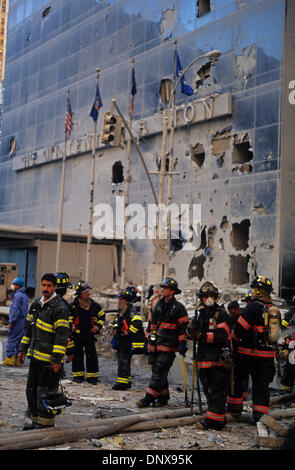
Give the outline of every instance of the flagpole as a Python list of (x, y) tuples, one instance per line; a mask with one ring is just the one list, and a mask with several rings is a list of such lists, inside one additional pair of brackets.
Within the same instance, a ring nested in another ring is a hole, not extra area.
[[(126, 251), (127, 249), (127, 245), (126, 228), (128, 220), (127, 210), (129, 202), (130, 178), (130, 170), (131, 148), (131, 137), (128, 133), (127, 148), (127, 155), (126, 172), (124, 198), (124, 226), (123, 237), (122, 252), (121, 275), (121, 287), (123, 290), (126, 280), (126, 263), (127, 255)], [(129, 125), (132, 129), (133, 115), (133, 102), (130, 107), (130, 118)], [(132, 72), (133, 74), (135, 64), (135, 60), (136, 59), (132, 58)], [(131, 100), (135, 97), (131, 98)]]
[[(59, 272), (60, 266), (60, 255), (62, 235), (63, 215), (64, 198), (65, 176), (65, 169), (67, 150), (67, 132), (65, 128), (64, 150), (63, 158), (62, 163), (62, 170), (61, 183), (60, 198), (59, 221), (58, 231), (57, 238), (57, 245), (56, 262), (56, 266), (55, 273)], [(70, 95), (70, 91), (68, 88), (67, 93), (67, 103)]]
[[(94, 129), (92, 145), (92, 156), (91, 169), (90, 188), (90, 192), (89, 215), (88, 231), (87, 242), (86, 260), (85, 277), (85, 281), (88, 282), (90, 281), (89, 276), (90, 264), (91, 246), (92, 242), (93, 220), (93, 213), (94, 191), (95, 169), (96, 146), (97, 136), (97, 120), (94, 120)], [(100, 68), (96, 68), (96, 85), (98, 85)]]
[[(173, 94), (172, 99), (172, 123), (170, 127), (170, 139), (169, 162), (169, 170), (167, 188), (167, 197), (168, 213), (167, 220), (168, 218), (167, 229), (167, 242), (166, 246), (167, 250), (167, 262), (164, 268), (164, 275), (168, 277), (169, 271), (169, 261), (171, 229), (171, 208), (169, 209), (172, 203), (172, 184), (174, 160), (174, 140), (175, 118), (175, 94)], [(174, 41), (174, 66), (173, 87), (174, 89), (176, 77), (176, 65), (177, 43), (177, 38)], [(168, 116), (168, 127), (170, 124), (170, 105), (167, 110)]]

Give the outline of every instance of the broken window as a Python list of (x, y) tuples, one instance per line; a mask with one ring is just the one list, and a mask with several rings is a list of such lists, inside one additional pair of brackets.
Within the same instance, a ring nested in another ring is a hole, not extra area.
[(118, 184), (123, 182), (124, 180), (123, 169), (124, 169), (121, 161), (116, 161), (118, 162), (115, 162), (112, 168), (112, 183), (114, 184)]
[(50, 13), (51, 9), (51, 6), (47, 7), (47, 8), (43, 10), (42, 14), (42, 18), (48, 17), (46, 16)]
[(232, 224), (232, 229), (230, 237), (233, 247), (237, 250), (245, 250), (248, 248), (249, 244), (249, 232), (250, 222), (247, 218), (240, 223), (236, 223)]
[(240, 139), (236, 134), (234, 137), (234, 142), (232, 156), (232, 162), (235, 163), (244, 163), (248, 162), (253, 159), (253, 151), (249, 141), (249, 137), (246, 133), (242, 139)]
[(198, 143), (194, 146), (192, 146), (191, 151), (191, 158), (193, 162), (197, 164), (197, 166), (201, 168), (203, 166), (205, 159), (205, 153), (204, 146), (201, 144)]
[(249, 280), (249, 274), (247, 269), (250, 256), (249, 255), (245, 256), (240, 255), (234, 256), (236, 255), (231, 255), (230, 258), (230, 262), (229, 283), (239, 285), (248, 284)]
[(200, 281), (203, 279), (204, 275), (204, 266), (203, 266), (206, 259), (204, 255), (201, 255), (197, 257), (193, 257), (193, 258), (190, 263), (188, 271), (188, 275), (189, 279), (193, 279), (192, 278), (197, 276)]
[(197, 17), (199, 17), (210, 12), (211, 11), (210, 4), (210, 0), (198, 0), (197, 5), (198, 8)]

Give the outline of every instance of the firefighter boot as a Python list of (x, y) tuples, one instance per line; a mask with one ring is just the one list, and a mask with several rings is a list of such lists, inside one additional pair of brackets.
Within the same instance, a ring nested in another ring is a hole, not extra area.
[(16, 364), (16, 360), (15, 356), (10, 356), (12, 357), (6, 357), (4, 361), (2, 363), (3, 366), (7, 366), (14, 367)]
[(126, 383), (128, 384), (122, 383), (117, 383), (119, 382), (115, 383), (113, 387), (112, 386), (112, 390), (126, 390), (131, 388), (131, 383)]
[(167, 406), (168, 404), (169, 399), (167, 398), (158, 398), (156, 402), (154, 403), (154, 407), (158, 408), (160, 407)]
[(136, 405), (140, 408), (148, 407), (150, 404), (154, 404), (155, 400), (156, 399), (152, 396), (148, 394), (146, 394), (144, 398), (141, 399), (136, 402)]

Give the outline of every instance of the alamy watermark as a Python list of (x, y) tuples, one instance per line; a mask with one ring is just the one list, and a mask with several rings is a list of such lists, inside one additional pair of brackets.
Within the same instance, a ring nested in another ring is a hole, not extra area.
[[(125, 207), (124, 197), (116, 196), (115, 207), (105, 203), (97, 204), (94, 209), (94, 213), (93, 236), (98, 239), (110, 238), (117, 239), (123, 239), (125, 230), (125, 237), (129, 240), (150, 240), (158, 238), (162, 239), (181, 240), (184, 242), (183, 248), (188, 250), (195, 249), (198, 243), (201, 230), (201, 204), (179, 204), (173, 203), (167, 207), (165, 204), (139, 204), (137, 203), (129, 204)], [(124, 213), (127, 217), (125, 221)]]

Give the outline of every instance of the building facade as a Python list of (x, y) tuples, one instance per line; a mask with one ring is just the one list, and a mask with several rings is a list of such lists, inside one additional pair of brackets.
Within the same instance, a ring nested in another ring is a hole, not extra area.
[[(168, 109), (159, 92), (162, 79), (173, 80), (175, 40), (183, 69), (196, 58), (217, 49), (222, 53), (215, 64), (204, 58), (190, 67), (184, 76), (195, 92), (190, 97), (182, 93), (179, 86), (175, 94), (176, 122), (173, 136), (174, 174), (172, 181), (172, 201), (178, 204), (201, 205), (201, 221), (197, 231), (190, 233), (194, 243), (185, 243), (170, 255), (169, 272), (178, 279), (181, 287), (198, 286), (205, 279), (211, 279), (225, 291), (247, 286), (256, 271), (272, 279), (276, 293), (289, 300), (295, 294), (294, 267), (294, 166), (291, 124), (294, 119), (294, 34), (292, 30), (293, 2), (285, 0), (176, 0), (146, 1), (140, 0), (10, 0), (0, 162), (0, 223), (2, 227), (0, 245), (1, 261), (13, 261), (12, 250), (32, 248), (41, 238), (48, 240), (57, 233), (67, 91), (69, 90), (73, 116), (73, 129), (67, 145), (63, 229), (73, 241), (78, 233), (85, 249), (89, 214), (89, 192), (93, 122), (89, 115), (95, 96), (96, 70), (99, 66), (99, 87), (103, 106), (99, 113), (98, 130), (101, 134), (104, 113), (110, 109), (114, 97), (127, 121), (129, 116), (132, 59), (134, 59), (137, 92), (134, 98), (133, 132), (150, 174), (157, 195), (160, 190), (160, 166), (162, 147), (163, 114)], [(102, 145), (98, 135), (94, 192), (94, 208), (104, 203), (115, 209), (117, 199), (123, 196), (127, 154), (126, 149)], [(129, 202), (146, 207), (154, 202), (153, 192), (135, 145), (131, 145), (130, 184)], [(142, 271), (157, 263), (154, 246), (151, 240), (128, 239), (127, 276), (142, 279)], [(121, 256), (120, 244), (113, 232), (104, 236), (117, 247), (117, 260), (106, 284), (119, 277)], [(71, 265), (73, 278), (83, 277), (84, 263), (80, 261)], [(104, 281), (97, 282), (97, 266), (107, 261), (98, 257), (92, 268), (91, 282), (102, 285)], [(94, 210), (94, 243), (104, 246), (105, 240), (96, 236), (95, 228), (99, 222), (98, 211)], [(19, 247), (19, 227), (27, 227), (27, 239), (22, 233), (22, 245)], [(116, 178), (113, 171), (121, 164), (123, 177)], [(69, 272), (69, 261), (65, 256), (62, 269)], [(52, 255), (48, 260), (48, 270), (55, 269)], [(164, 202), (167, 203), (167, 175)], [(6, 237), (11, 229), (16, 237)], [(71, 262), (74, 254), (68, 251)]]

